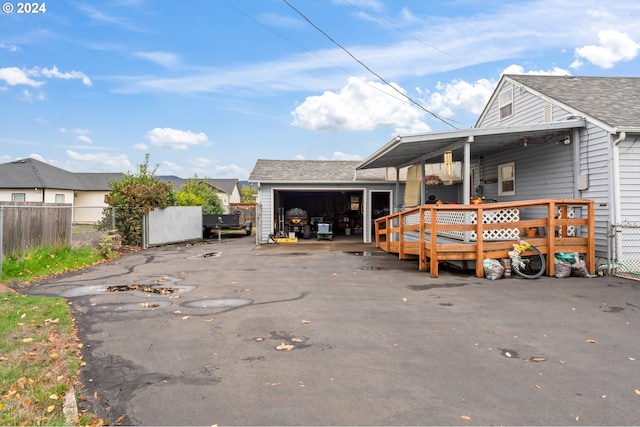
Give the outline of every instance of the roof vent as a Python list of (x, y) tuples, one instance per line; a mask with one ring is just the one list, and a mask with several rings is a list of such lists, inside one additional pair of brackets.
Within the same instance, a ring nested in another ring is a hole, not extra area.
[(543, 110), (543, 121), (544, 123), (548, 123), (552, 121), (553, 117), (552, 113), (553, 109), (552, 104), (548, 104), (544, 105)]

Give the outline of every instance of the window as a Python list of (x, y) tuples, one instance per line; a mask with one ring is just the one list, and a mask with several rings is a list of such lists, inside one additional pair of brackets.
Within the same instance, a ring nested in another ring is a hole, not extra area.
[(25, 202), (26, 200), (26, 194), (24, 193), (12, 193), (12, 194), (11, 198), (12, 202)]
[(499, 97), (499, 102), (500, 120), (503, 120), (513, 115), (513, 89), (509, 88), (501, 93)]
[(55, 197), (55, 203), (65, 203), (65, 195), (63, 194), (56, 194)]
[(515, 195), (515, 162), (510, 163), (502, 164), (498, 166), (498, 195), (503, 196)]

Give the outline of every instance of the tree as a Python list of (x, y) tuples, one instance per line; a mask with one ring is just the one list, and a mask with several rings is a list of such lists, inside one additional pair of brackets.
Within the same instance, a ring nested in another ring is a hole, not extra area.
[(224, 209), (220, 200), (214, 188), (205, 181), (198, 179), (196, 175), (193, 179), (189, 179), (186, 185), (176, 192), (177, 206), (202, 206), (202, 214), (219, 214), (224, 213)]
[(138, 166), (138, 174), (124, 174), (121, 178), (110, 183), (110, 193), (105, 196), (105, 203), (115, 209), (115, 219), (116, 227), (121, 235), (123, 244), (136, 246), (140, 246), (142, 242), (142, 217), (154, 208), (162, 208), (174, 205), (176, 200), (175, 194), (170, 184), (159, 181), (155, 176), (157, 165), (151, 170), (149, 166), (149, 154), (146, 154), (144, 163)]
[(256, 196), (258, 192), (257, 188), (254, 187), (250, 185), (242, 185), (241, 189), (240, 190), (241, 202), (244, 203), (255, 203), (256, 201)]

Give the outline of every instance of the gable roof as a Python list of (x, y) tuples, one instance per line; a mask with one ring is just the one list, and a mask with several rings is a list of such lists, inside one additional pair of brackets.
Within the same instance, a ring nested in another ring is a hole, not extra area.
[(380, 169), (361, 171), (355, 171), (361, 161), (341, 161), (333, 160), (329, 161), (315, 160), (276, 160), (258, 159), (249, 177), (249, 182), (296, 183), (302, 182), (309, 183), (330, 183), (364, 181), (385, 181), (385, 169)]
[(506, 75), (502, 78), (530, 88), (539, 93), (555, 100), (586, 116), (596, 119), (612, 127), (620, 130), (640, 128), (640, 77), (582, 77), (560, 76), (522, 75)]
[(0, 164), (0, 188), (13, 188), (17, 189), (36, 188), (47, 188), (51, 189), (96, 191), (109, 190), (109, 183), (114, 179), (120, 178), (121, 174), (115, 173), (73, 173), (65, 170), (31, 158), (26, 158), (2, 164)]

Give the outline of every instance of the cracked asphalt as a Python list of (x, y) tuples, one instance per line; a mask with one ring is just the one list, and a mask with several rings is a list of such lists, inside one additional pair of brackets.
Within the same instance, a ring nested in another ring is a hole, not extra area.
[(640, 421), (640, 283), (614, 277), (523, 280), (515, 278), (492, 281), (445, 270), (436, 280), (417, 270), (417, 263), (380, 252), (371, 245), (330, 243), (285, 244), (256, 247), (252, 238), (235, 238), (218, 242), (150, 248), (79, 272), (47, 280), (22, 292), (41, 295), (63, 295), (70, 302), (79, 332), (86, 364), (81, 371), (81, 408), (91, 409), (113, 423), (130, 425), (637, 425)]

